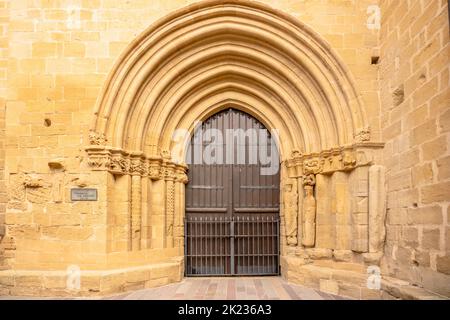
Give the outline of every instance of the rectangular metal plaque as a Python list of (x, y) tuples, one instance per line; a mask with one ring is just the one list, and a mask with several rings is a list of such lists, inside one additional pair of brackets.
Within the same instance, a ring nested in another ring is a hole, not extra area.
[(97, 189), (90, 189), (78, 188), (74, 188), (72, 189), (71, 190), (71, 201), (97, 201)]

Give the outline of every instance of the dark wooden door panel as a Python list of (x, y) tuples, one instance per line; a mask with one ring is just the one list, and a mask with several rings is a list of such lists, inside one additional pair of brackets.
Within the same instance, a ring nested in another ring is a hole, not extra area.
[[(228, 109), (212, 116), (198, 128), (192, 139), (188, 150), (189, 182), (186, 188), (186, 226), (185, 230), (186, 252), (186, 274), (193, 276), (222, 275), (250, 275), (279, 274), (279, 172), (268, 176), (262, 171), (264, 167), (259, 158), (261, 152), (273, 152), (277, 149), (272, 147), (274, 142), (266, 128), (257, 120), (250, 115), (234, 109)], [(203, 154), (213, 142), (215, 162), (204, 158)], [(223, 139), (213, 139), (213, 135), (219, 133)], [(217, 130), (208, 137), (207, 130)], [(266, 138), (261, 151), (261, 137)], [(278, 153), (272, 155), (278, 160)]]

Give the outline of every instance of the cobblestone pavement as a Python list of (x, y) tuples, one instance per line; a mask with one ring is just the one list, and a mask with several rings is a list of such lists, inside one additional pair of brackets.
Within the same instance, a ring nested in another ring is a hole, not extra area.
[(330, 300), (342, 300), (344, 298), (301, 286), (288, 283), (280, 277), (242, 277), (237, 278), (185, 278), (182, 282), (151, 289), (145, 289), (110, 297), (103, 299), (121, 299), (144, 300), (212, 300), (216, 299), (225, 300)]

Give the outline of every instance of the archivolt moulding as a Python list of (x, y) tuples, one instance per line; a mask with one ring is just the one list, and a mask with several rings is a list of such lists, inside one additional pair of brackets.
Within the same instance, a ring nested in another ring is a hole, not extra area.
[[(159, 157), (162, 150), (171, 150), (173, 146), (172, 135), (178, 129), (194, 130), (193, 124), (228, 106), (232, 105), (256, 117), (270, 130), (277, 129), (280, 139), (279, 147), (282, 160), (288, 160), (293, 150), (301, 150), (303, 154), (310, 154), (360, 143), (366, 143), (371, 139), (363, 104), (357, 93), (349, 72), (328, 44), (316, 33), (296, 19), (280, 11), (256, 2), (244, 0), (212, 0), (194, 4), (173, 13), (152, 25), (133, 41), (120, 57), (108, 78), (96, 106), (91, 138), (92, 145), (109, 145), (115, 153), (141, 153), (142, 161), (150, 163), (152, 158)], [(183, 154), (180, 159), (171, 159), (182, 163)], [(90, 146), (89, 153), (94, 152)]]

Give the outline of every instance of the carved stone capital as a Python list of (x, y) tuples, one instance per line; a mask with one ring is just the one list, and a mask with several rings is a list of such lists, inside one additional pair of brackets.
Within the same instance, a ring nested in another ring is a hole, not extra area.
[(162, 168), (162, 159), (159, 157), (152, 157), (148, 159), (148, 177), (152, 180), (158, 180), (162, 178), (162, 173), (163, 175)]
[(303, 185), (306, 187), (314, 187), (316, 183), (316, 179), (314, 174), (311, 174), (303, 176)]
[(371, 140), (371, 132), (370, 127), (366, 127), (357, 131), (354, 136), (355, 143), (358, 143), (367, 142)]
[(89, 166), (92, 167), (93, 170), (107, 170), (110, 166), (110, 157), (106, 155), (94, 155), (89, 157), (88, 162)]
[(323, 169), (324, 162), (325, 162), (324, 158), (318, 157), (319, 158), (314, 158), (305, 160), (303, 164), (303, 173), (308, 175), (312, 174), (316, 174), (320, 173)]
[(110, 150), (106, 149), (105, 147), (97, 146), (91, 146), (86, 148), (86, 151), (88, 155), (88, 159), (87, 162), (90, 167), (95, 171), (102, 171), (109, 170), (111, 161), (111, 157)]
[(148, 175), (151, 180), (159, 180), (161, 176), (161, 168), (159, 165), (151, 164), (150, 163), (149, 168)]
[(122, 155), (120, 154), (112, 155), (112, 156), (110, 160), (110, 167), (109, 171), (116, 174), (126, 174), (129, 172), (130, 164), (130, 159), (126, 158)]
[(353, 151), (345, 151), (342, 156), (342, 165), (344, 170), (351, 170), (355, 168), (356, 166), (356, 159), (355, 155)]
[(162, 150), (161, 153), (160, 152), (162, 158), (166, 160), (171, 159), (171, 155), (170, 151), (166, 150)]
[(291, 154), (291, 158), (286, 161), (286, 166), (288, 170), (288, 173), (290, 177), (298, 177), (302, 176), (303, 164), (303, 154), (298, 150), (293, 150)]
[(186, 174), (187, 169), (187, 165), (172, 162), (168, 156), (171, 155), (167, 152), (161, 152), (161, 156), (146, 157), (142, 152), (128, 152), (121, 149), (101, 146), (90, 146), (85, 149), (88, 155), (87, 162), (92, 169), (96, 171), (107, 171), (117, 175), (127, 175), (148, 177), (152, 180), (161, 180), (181, 182), (185, 184), (189, 181)]
[(334, 149), (324, 150), (318, 153), (302, 154), (299, 152), (293, 152), (291, 158), (285, 161), (285, 164), (288, 170), (289, 177), (299, 177), (312, 174), (331, 174), (338, 171), (350, 171), (358, 167), (363, 166), (370, 165), (376, 162), (377, 152), (385, 145), (381, 143), (365, 142), (361, 142), (349, 146), (333, 148)]
[(176, 177), (175, 170), (175, 165), (171, 163), (165, 163), (163, 167), (163, 175), (165, 180), (167, 180), (174, 181)]
[(187, 184), (189, 181), (187, 174), (183, 173), (178, 173), (177, 176), (176, 181), (179, 182), (184, 183), (182, 184)]
[(175, 180), (176, 182), (180, 182), (184, 184), (187, 184), (188, 182), (188, 177), (186, 173), (187, 169), (188, 168), (184, 165), (177, 164), (175, 171)]
[(89, 141), (90, 145), (106, 145), (104, 144), (108, 141), (103, 133), (99, 133), (92, 131), (90, 131), (89, 134)]
[(291, 158), (292, 160), (301, 159), (302, 155), (302, 152), (296, 149), (292, 151), (291, 154)]
[(135, 158), (131, 158), (130, 163), (130, 168), (129, 168), (131, 176), (132, 175), (139, 175), (143, 176), (146, 171), (147, 167), (144, 159), (139, 158), (141, 157), (137, 157)]

